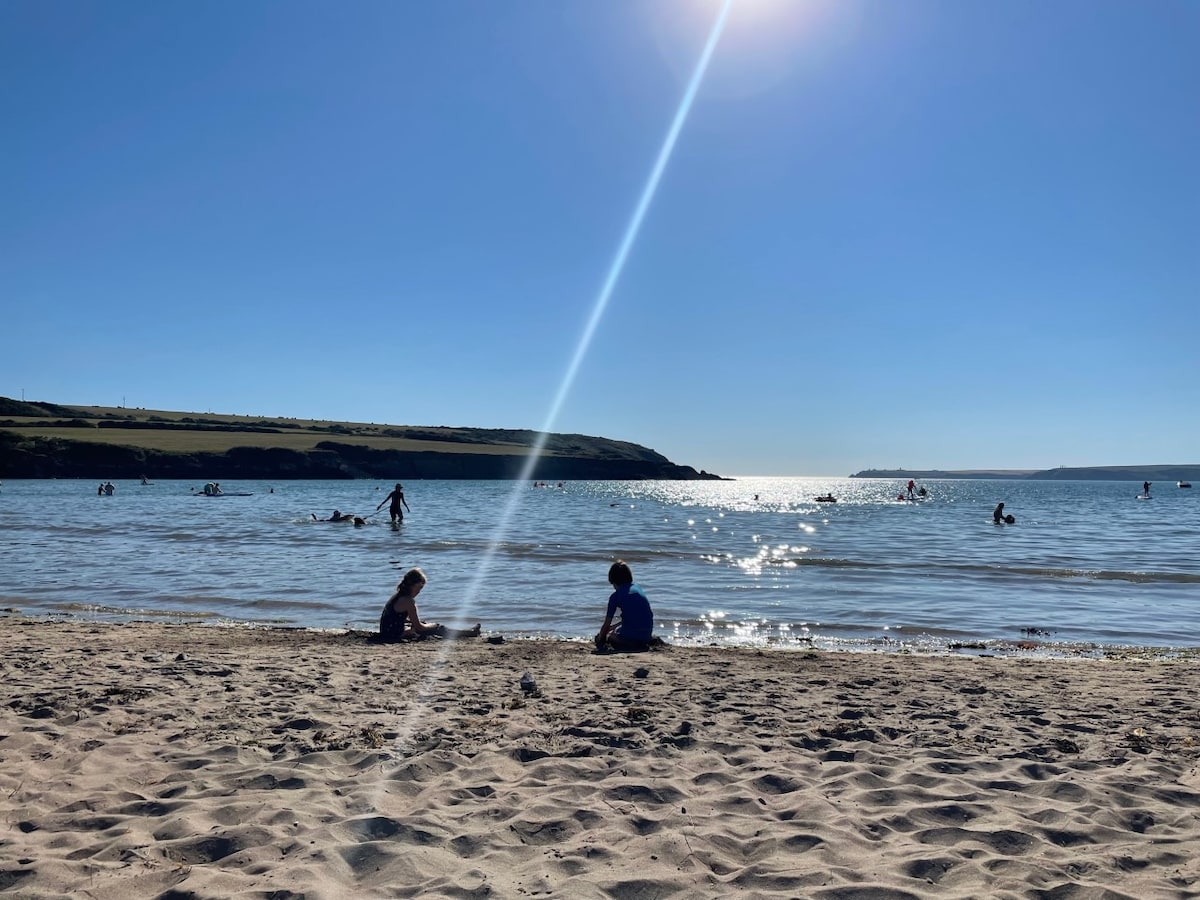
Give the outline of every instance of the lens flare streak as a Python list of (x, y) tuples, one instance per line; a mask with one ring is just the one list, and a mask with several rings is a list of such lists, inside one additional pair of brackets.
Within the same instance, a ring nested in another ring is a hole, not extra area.
[(733, 0), (726, 0), (719, 12), (624, 234), (593, 307), (591, 314), (536, 440), (498, 522), (494, 537), (481, 562), (461, 604), (460, 612), (468, 609), (487, 575), (497, 546), (502, 542), (540, 456), (584, 360), (649, 209), (713, 55), (733, 4)]
[[(550, 434), (585, 358), (641, 229), (716, 48), (733, 4), (733, 0), (724, 0), (698, 61), (674, 116), (594, 304), (588, 320), (541, 428), (499, 519), (492, 539), (487, 547), (457, 610), (459, 619), (466, 618), (488, 574), (497, 549), (502, 543)], [(427, 695), (436, 676), (450, 650), (452, 642), (447, 641), (418, 692), (422, 700)], [(418, 715), (419, 703), (414, 705), (399, 729), (398, 746), (407, 745)]]

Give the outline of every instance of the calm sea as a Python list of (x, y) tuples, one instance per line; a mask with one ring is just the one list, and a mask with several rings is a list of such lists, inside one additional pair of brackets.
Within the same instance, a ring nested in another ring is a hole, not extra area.
[[(625, 558), (653, 603), (659, 632), (671, 642), (856, 649), (941, 649), (963, 643), (1005, 646), (1028, 639), (1072, 651), (1092, 645), (1200, 647), (1200, 491), (1157, 483), (1148, 502), (1134, 499), (1142, 485), (1127, 482), (927, 481), (928, 501), (896, 502), (900, 480), (746, 478), (727, 482), (565, 482), (562, 487), (487, 481), (410, 481), (404, 487), (411, 510), (398, 530), (373, 511), (392, 485), (368, 481), (226, 482), (222, 488), (251, 496), (195, 497), (199, 482), (117, 483), (114, 496), (97, 497), (95, 481), (6, 481), (0, 487), (0, 605), (34, 616), (114, 621), (140, 619), (374, 629), (383, 603), (404, 570), (419, 564), (430, 580), (418, 603), (426, 620), (474, 622), (509, 636), (556, 636), (585, 639), (598, 630), (608, 594), (607, 569), (613, 558)], [(312, 521), (336, 508), (371, 518), (365, 527)], [(1018, 519), (1014, 526), (994, 526), (990, 513), (999, 500)], [(840, 500), (835, 504), (813, 502), (828, 491)]]

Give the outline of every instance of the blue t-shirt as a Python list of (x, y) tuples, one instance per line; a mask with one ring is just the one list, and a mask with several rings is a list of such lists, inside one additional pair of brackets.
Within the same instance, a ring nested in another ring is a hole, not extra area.
[(623, 638), (633, 641), (650, 641), (653, 629), (653, 614), (647, 597), (636, 584), (619, 586), (609, 598), (606, 617), (612, 619), (618, 610), (622, 614), (617, 632)]

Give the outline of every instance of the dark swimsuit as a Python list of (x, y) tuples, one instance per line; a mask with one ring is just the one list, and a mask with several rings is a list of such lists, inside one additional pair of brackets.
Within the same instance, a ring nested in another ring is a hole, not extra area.
[(408, 612), (398, 612), (394, 609), (393, 604), (389, 601), (381, 616), (379, 630), (380, 640), (387, 642), (404, 641), (407, 621)]

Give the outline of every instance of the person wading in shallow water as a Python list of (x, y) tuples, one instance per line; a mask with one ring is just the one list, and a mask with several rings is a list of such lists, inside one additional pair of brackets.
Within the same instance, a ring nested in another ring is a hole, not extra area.
[(389, 512), (392, 524), (397, 524), (403, 521), (404, 508), (411, 512), (405, 499), (401, 483), (396, 483), (394, 488), (376, 508), (377, 513), (381, 509), (383, 505), (390, 502)]
[(1012, 514), (1005, 514), (1004, 509), (1005, 505), (1002, 501), (995, 509), (993, 513), (993, 520), (995, 524), (1015, 524), (1016, 520)]

